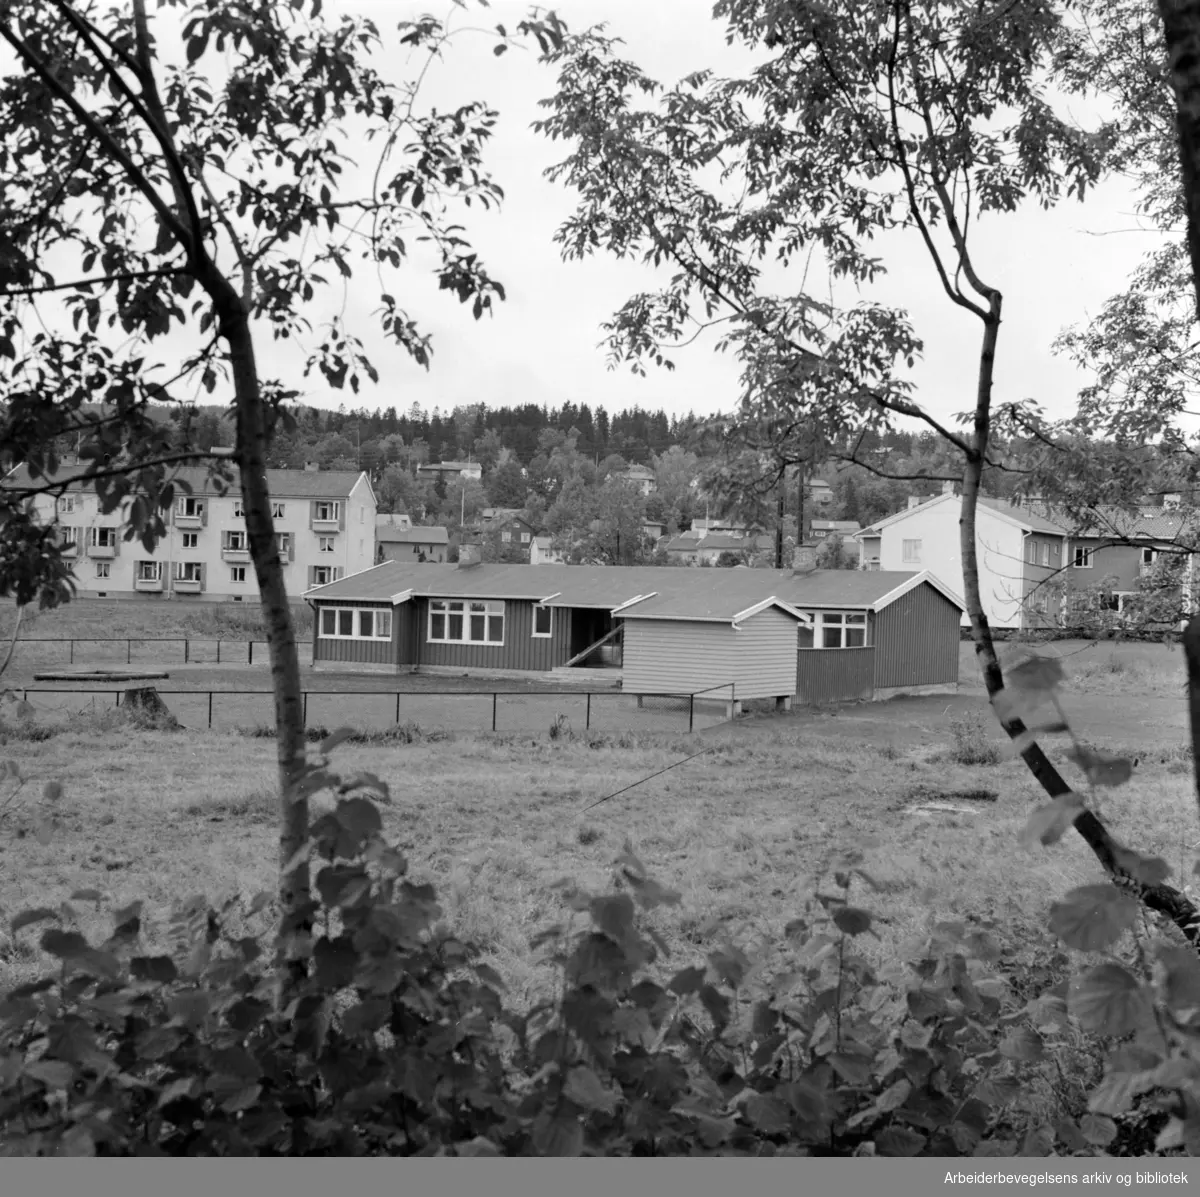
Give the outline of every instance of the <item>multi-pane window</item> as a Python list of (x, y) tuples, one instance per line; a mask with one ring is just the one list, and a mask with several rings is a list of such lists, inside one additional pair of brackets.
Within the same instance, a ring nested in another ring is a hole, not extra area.
[(273, 519), (280, 519), (284, 517), (285, 511), (285, 505), (281, 502), (273, 502), (271, 505), (271, 513)]
[(90, 544), (97, 547), (115, 548), (116, 544), (116, 529), (111, 527), (93, 527), (90, 531)]
[(512, 539), (512, 533), (510, 529), (504, 529), (501, 534), (501, 538), (504, 543), (509, 543)]
[(244, 518), (244, 509), (243, 502), (240, 498), (233, 501), (233, 516), (236, 518)]
[(819, 637), (816, 642), (818, 647), (829, 649), (856, 647), (862, 647), (866, 645), (867, 617), (865, 612), (821, 612), (818, 617), (819, 623)]
[(319, 521), (331, 521), (339, 519), (340, 503), (324, 501), (315, 503), (314, 518)]
[(1050, 546), (1049, 542), (1044, 542), (1041, 546), (1041, 563), (1043, 567), (1048, 567), (1050, 563)]
[(317, 586), (326, 585), (332, 581), (332, 567), (324, 566), (312, 567), (312, 585)]
[(232, 530), (224, 532), (225, 542), (225, 549), (233, 551), (246, 551), (247, 547), (247, 535), (244, 531), (238, 530)]
[(177, 511), (180, 516), (197, 518), (202, 516), (204, 511), (204, 500), (193, 497), (186, 497), (179, 500)]
[(198, 547), (198, 538), (199, 534), (195, 532), (186, 532), (182, 534), (182, 547), (185, 549), (194, 549)]
[(96, 562), (96, 577), (106, 579), (110, 577), (111, 566), (111, 562)]
[(534, 619), (532, 636), (537, 637), (550, 637), (552, 633), (552, 623), (553, 611), (551, 607), (538, 605), (534, 607)]
[(176, 562), (174, 568), (174, 575), (176, 580), (181, 581), (198, 583), (202, 581), (203, 564), (199, 562)]
[(326, 639), (390, 639), (392, 630), (392, 611), (383, 609), (364, 609), (323, 607), (320, 614), (319, 637)]
[(902, 541), (902, 561), (906, 563), (920, 563), (921, 559), (921, 551), (922, 541), (919, 539), (906, 539)]
[(291, 533), (277, 533), (276, 536), (278, 551), (281, 558), (285, 562), (290, 560), (291, 552)]
[(1073, 555), (1073, 564), (1074, 568), (1093, 568), (1093, 549), (1089, 547), (1075, 547)]
[(318, 538), (318, 551), (324, 553), (333, 553), (335, 550), (335, 538), (331, 536), (322, 536)]
[(232, 566), (230, 573), (230, 579), (232, 583), (244, 583), (246, 580), (246, 566)]
[(430, 600), (428, 638), (430, 642), (502, 644), (504, 639), (504, 603), (500, 601), (474, 601)]
[(520, 532), (520, 540), (522, 544), (528, 544), (531, 538), (529, 532)]
[(157, 561), (139, 561), (137, 564), (137, 572), (136, 576), (138, 581), (161, 581), (162, 575), (162, 563)]
[(78, 528), (71, 526), (61, 526), (59, 529), (59, 543), (63, 546), (77, 546), (78, 542)]
[(76, 500), (75, 496), (65, 495), (57, 499), (57, 510), (59, 514), (73, 514), (76, 509)]

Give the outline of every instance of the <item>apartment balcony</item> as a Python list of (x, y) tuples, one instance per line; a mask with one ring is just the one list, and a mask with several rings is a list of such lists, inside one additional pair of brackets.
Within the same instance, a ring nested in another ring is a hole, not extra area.
[(173, 590), (177, 593), (200, 593), (203, 588), (203, 582), (199, 579), (180, 579), (178, 578), (173, 580)]
[(134, 584), (135, 590), (139, 592), (150, 592), (161, 593), (163, 590), (163, 582), (161, 578), (136, 578)]
[(242, 564), (251, 562), (251, 555), (248, 548), (239, 549), (226, 547), (222, 549), (221, 556), (223, 561), (235, 564)]
[(177, 512), (174, 517), (174, 523), (177, 528), (188, 530), (197, 530), (204, 527), (203, 514), (186, 515)]
[(336, 517), (329, 519), (320, 519), (314, 517), (311, 521), (311, 530), (315, 533), (327, 534), (340, 532), (340, 518)]
[(110, 560), (115, 558), (117, 554), (117, 549), (115, 544), (109, 545), (104, 545), (92, 544), (88, 546), (86, 551), (89, 558), (100, 560)]

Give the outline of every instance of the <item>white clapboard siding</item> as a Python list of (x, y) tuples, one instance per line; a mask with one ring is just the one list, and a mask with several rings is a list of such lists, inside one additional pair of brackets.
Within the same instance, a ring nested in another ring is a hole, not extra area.
[(738, 700), (793, 695), (796, 687), (796, 620), (777, 608), (769, 608), (743, 622), (736, 632), (729, 623), (673, 620), (626, 620), (623, 637), (622, 690), (631, 693), (687, 693), (735, 682)]

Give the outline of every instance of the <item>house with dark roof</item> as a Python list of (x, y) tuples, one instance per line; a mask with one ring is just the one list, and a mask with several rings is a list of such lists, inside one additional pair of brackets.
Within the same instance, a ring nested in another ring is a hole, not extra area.
[[(239, 486), (220, 492), (202, 467), (175, 467), (167, 472), (167, 480), (187, 485), (190, 494), (179, 488), (172, 509), (166, 514), (167, 534), (150, 553), (139, 541), (122, 539), (132, 495), (116, 510), (103, 514), (95, 488), (82, 477), (88, 465), (64, 465), (53, 479), (64, 482), (61, 495), (39, 495), (32, 500), (41, 520), (58, 525), (60, 542), (73, 561), (78, 598), (129, 599), (174, 598), (195, 601), (259, 601), (259, 594), (249, 550)], [(293, 597), (309, 588), (366, 569), (375, 557), (376, 499), (366, 472), (270, 469), (266, 472), (286, 588)], [(4, 479), (4, 486), (29, 485), (28, 469), (22, 464)]]
[[(391, 561), (305, 593), (315, 611), (314, 668), (500, 674), (556, 673), (561, 676), (593, 666), (619, 667), (626, 692), (695, 695), (703, 691), (732, 703), (754, 698), (801, 699), (807, 702), (884, 697), (894, 693), (957, 688), (961, 600), (931, 573), (782, 570), (707, 570), (702, 573), (659, 567), (469, 564), (417, 566)], [(618, 654), (602, 651), (617, 642)]]

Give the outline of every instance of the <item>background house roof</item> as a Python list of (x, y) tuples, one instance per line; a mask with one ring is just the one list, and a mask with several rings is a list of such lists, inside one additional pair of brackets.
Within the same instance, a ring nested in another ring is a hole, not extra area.
[(1077, 537), (1139, 540), (1144, 539), (1172, 541), (1191, 523), (1187, 513), (1158, 507), (1140, 507), (1132, 510), (1113, 506), (1099, 506), (1089, 511), (1083, 519), (1074, 522), (1072, 535)]
[[(352, 471), (319, 471), (267, 469), (267, 481), (272, 498), (346, 498), (364, 474)], [(189, 484), (194, 495), (214, 495), (218, 494), (205, 467), (181, 466), (167, 471), (165, 478), (169, 481), (179, 480)], [(69, 489), (73, 491), (92, 490), (91, 486), (77, 478), (91, 468), (91, 463), (61, 467), (52, 480), (71, 480)], [(30, 486), (31, 482), (27, 466), (21, 464), (4, 479), (5, 485)], [(234, 480), (227, 492), (236, 497), (240, 494), (235, 472)], [(32, 485), (42, 485), (46, 480), (38, 478)]]
[(443, 526), (425, 526), (406, 529), (387, 527), (378, 527), (376, 533), (376, 543), (405, 543), (439, 545), (448, 545), (448, 529)]
[(735, 614), (772, 595), (798, 608), (877, 609), (926, 580), (962, 608), (961, 600), (927, 572), (824, 570), (794, 576), (790, 570), (689, 570), (667, 567), (642, 567), (480, 564), (464, 571), (456, 566), (389, 561), (305, 592), (305, 596), (320, 601), (378, 601), (408, 590), (417, 596), (544, 601), (555, 607), (587, 607), (611, 610), (641, 596), (658, 596), (663, 602), (641, 611), (692, 611), (690, 618), (704, 618), (703, 610)]
[[(1019, 525), (1026, 530), (1062, 536), (1069, 535), (1066, 528), (1026, 506), (1018, 506), (1005, 499), (998, 499), (979, 495), (977, 504)], [(911, 508), (905, 508), (879, 520), (855, 534), (856, 538), (871, 537), (878, 535), (880, 529), (906, 518), (917, 512), (923, 512), (937, 504), (950, 502), (961, 503), (961, 495), (939, 494)]]

